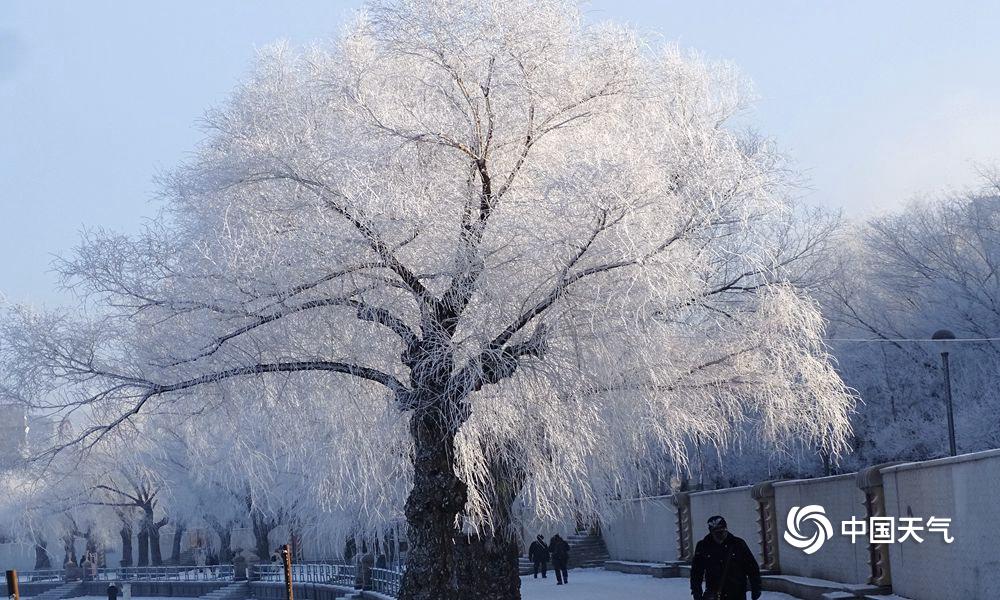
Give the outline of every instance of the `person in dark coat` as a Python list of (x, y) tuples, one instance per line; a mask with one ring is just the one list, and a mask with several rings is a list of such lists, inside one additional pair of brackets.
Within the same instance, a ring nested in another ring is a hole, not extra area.
[(544, 543), (544, 538), (542, 534), (538, 534), (536, 540), (529, 546), (529, 560), (533, 561), (534, 569), (534, 578), (537, 578), (540, 569), (543, 578), (547, 578), (547, 565), (549, 560), (550, 554), (548, 546)]
[(567, 569), (568, 563), (569, 545), (559, 534), (555, 534), (551, 539), (549, 543), (549, 549), (553, 565), (557, 580), (557, 585), (561, 585), (568, 582), (568, 573)]
[(234, 556), (232, 561), (234, 570), (234, 581), (243, 581), (247, 580), (247, 570), (248, 562), (246, 558), (242, 553), (242, 549), (238, 548), (234, 551)]
[[(729, 533), (725, 519), (720, 516), (713, 516), (708, 520), (709, 534), (697, 543), (691, 569), (691, 591), (695, 600), (746, 600), (746, 593), (749, 585), (752, 599), (757, 600), (761, 595), (761, 580), (760, 571), (756, 559), (743, 539)], [(703, 580), (705, 585), (704, 593), (702, 589)]]

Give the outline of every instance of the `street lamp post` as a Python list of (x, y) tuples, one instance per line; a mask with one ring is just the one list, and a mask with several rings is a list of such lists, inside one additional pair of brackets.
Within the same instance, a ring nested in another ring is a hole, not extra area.
[(954, 340), (955, 336), (951, 331), (943, 329), (935, 332), (932, 336), (932, 340), (942, 340), (941, 347), (941, 353), (944, 376), (944, 383), (949, 441), (950, 456), (957, 456), (953, 413), (953, 406), (951, 388), (950, 375), (947, 345), (947, 340)]

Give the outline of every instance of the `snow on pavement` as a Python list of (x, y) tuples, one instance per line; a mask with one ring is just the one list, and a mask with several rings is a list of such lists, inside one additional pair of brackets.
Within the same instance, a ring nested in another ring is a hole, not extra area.
[[(534, 579), (530, 576), (521, 577), (522, 600), (690, 600), (689, 584), (687, 578), (671, 578), (661, 579), (643, 575), (626, 574), (600, 569), (577, 569), (569, 572), (570, 581), (569, 585), (557, 586), (554, 574), (550, 571), (547, 578)], [(762, 600), (798, 600), (792, 596), (775, 592), (764, 592)], [(132, 596), (137, 600), (200, 600), (195, 598)], [(106, 600), (106, 596), (82, 596), (69, 600)], [(119, 593), (119, 600), (123, 597)]]
[[(141, 598), (141, 600), (199, 600), (199, 598), (175, 597), (163, 597), (143, 596), (133, 595), (132, 597), (137, 600)], [(107, 595), (102, 596), (80, 596), (68, 599), (66, 600), (107, 600)], [(119, 588), (118, 600), (122, 600), (123, 596)]]
[[(679, 600), (691, 600), (689, 581), (685, 578), (670, 578), (662, 579), (644, 575), (627, 574), (599, 569), (577, 569), (569, 572), (569, 585), (558, 586), (553, 573), (549, 571), (548, 578), (535, 579), (531, 576), (521, 577), (522, 600)], [(798, 600), (792, 596), (775, 592), (764, 592), (761, 600)]]

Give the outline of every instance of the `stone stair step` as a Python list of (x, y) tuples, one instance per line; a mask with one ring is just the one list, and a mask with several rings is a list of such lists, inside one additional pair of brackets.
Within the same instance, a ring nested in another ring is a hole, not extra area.
[(205, 600), (245, 600), (251, 597), (250, 587), (248, 582), (239, 582), (226, 585), (200, 597)]
[[(579, 568), (586, 568), (603, 567), (605, 561), (611, 559), (603, 540), (600, 536), (587, 533), (566, 536), (565, 538), (570, 547), (568, 568), (572, 569)], [(532, 562), (522, 555), (519, 559), (518, 567), (520, 575), (530, 575), (535, 571)], [(550, 562), (549, 569), (553, 568)]]
[(60, 600), (82, 595), (83, 582), (67, 582), (34, 597), (35, 600)]

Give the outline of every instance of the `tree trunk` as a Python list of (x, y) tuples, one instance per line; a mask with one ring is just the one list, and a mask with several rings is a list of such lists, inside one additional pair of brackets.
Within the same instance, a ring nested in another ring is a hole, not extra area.
[(213, 516), (206, 519), (219, 538), (220, 542), (219, 559), (221, 564), (228, 564), (233, 560), (232, 541), (232, 531), (233, 521), (228, 521), (225, 527), (217, 521)]
[(297, 561), (302, 559), (301, 540), (293, 525), (289, 525), (289, 532), (291, 556), (293, 560)]
[(527, 474), (518, 461), (502, 460), (506, 456), (518, 456), (519, 445), (514, 439), (502, 443), (503, 447), (483, 447), (483, 453), (490, 458), (489, 470), (493, 488), (487, 491), (493, 530), (479, 535), (461, 535), (456, 539), (455, 555), (459, 597), (463, 600), (516, 600), (520, 599), (519, 550), (512, 512), (513, 503), (520, 492)]
[(221, 531), (217, 531), (220, 539), (220, 543), (219, 558), (220, 564), (228, 564), (232, 562), (233, 558), (233, 553), (231, 544), (232, 540), (232, 529), (226, 529)]
[(35, 570), (46, 569), (51, 569), (51, 562), (47, 550), (47, 541), (38, 538), (35, 545), (35, 561), (34, 568)]
[(507, 535), (496, 536), (492, 535), (472, 536), (459, 535), (456, 541), (455, 550), (455, 568), (457, 579), (459, 597), (463, 600), (520, 600), (519, 552), (517, 543)]
[(148, 521), (150, 525), (149, 530), (149, 541), (151, 562), (153, 566), (161, 566), (163, 563), (160, 541), (160, 529), (169, 521), (166, 517), (157, 522), (152, 522), (151, 515)]
[(122, 544), (122, 548), (120, 566), (125, 567), (129, 567), (133, 566), (133, 553), (132, 536), (133, 532), (131, 526), (123, 526), (119, 532)]
[(171, 564), (176, 565), (180, 565), (180, 557), (182, 540), (185, 532), (185, 525), (179, 522), (175, 527), (173, 534), (171, 553)]
[(276, 525), (272, 519), (268, 519), (257, 513), (251, 515), (252, 525), (255, 542), (255, 551), (260, 561), (267, 561), (271, 553), (269, 538), (269, 533), (273, 530)]
[(144, 519), (144, 521), (137, 535), (138, 547), (138, 557), (137, 566), (142, 567), (149, 566), (149, 540), (148, 527)]
[(91, 559), (96, 567), (101, 568), (104, 566), (104, 552), (102, 548), (99, 549), (99, 545), (97, 541), (94, 537), (92, 531), (88, 529), (85, 535), (85, 554), (91, 557)]
[(75, 551), (75, 538), (72, 532), (63, 537), (64, 553), (65, 557), (64, 564), (70, 562), (79, 565)]
[(410, 429), (414, 444), (414, 483), (404, 508), (409, 528), (408, 538), (410, 550), (398, 600), (453, 600), (458, 599), (453, 570), (455, 525), (456, 516), (464, 507), (467, 497), (466, 485), (456, 476), (454, 468), (454, 427), (445, 419), (441, 419), (441, 408), (430, 407), (417, 411), (411, 416)]

